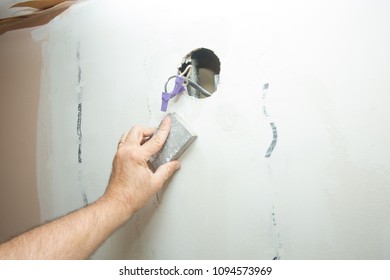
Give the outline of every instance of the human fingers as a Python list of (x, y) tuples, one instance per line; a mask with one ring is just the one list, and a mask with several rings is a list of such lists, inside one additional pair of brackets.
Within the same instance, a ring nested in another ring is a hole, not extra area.
[(119, 149), (125, 142), (126, 138), (128, 134), (128, 132), (124, 133), (123, 133), (117, 145), (117, 149)]
[(164, 164), (159, 167), (153, 175), (152, 179), (152, 186), (156, 192), (157, 191), (161, 189), (161, 188), (168, 179), (179, 169), (181, 165), (179, 161), (175, 160), (177, 161), (172, 161)]
[(157, 133), (153, 135), (153, 137), (142, 146), (144, 152), (146, 157), (148, 160), (151, 156), (155, 154), (161, 149), (165, 142), (169, 134), (171, 121), (169, 117), (167, 117), (169, 116), (165, 117), (160, 126)]
[(142, 145), (151, 139), (156, 130), (156, 128), (152, 128), (153, 130), (153, 134), (145, 136), (142, 140), (140, 144)]
[(127, 136), (124, 143), (132, 145), (138, 145), (143, 144), (144, 140), (153, 135), (155, 128), (146, 128), (139, 126), (133, 126), (127, 135)]

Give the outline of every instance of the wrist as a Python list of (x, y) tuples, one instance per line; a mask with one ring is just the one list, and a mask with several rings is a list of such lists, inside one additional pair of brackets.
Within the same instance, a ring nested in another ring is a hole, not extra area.
[(121, 225), (118, 226), (120, 226), (126, 223), (132, 216), (135, 211), (134, 211), (128, 203), (126, 203), (126, 199), (124, 198), (119, 194), (113, 193), (112, 191), (110, 192), (106, 192), (102, 197), (97, 200), (97, 203), (100, 203), (104, 205), (104, 207), (109, 214), (114, 219)]

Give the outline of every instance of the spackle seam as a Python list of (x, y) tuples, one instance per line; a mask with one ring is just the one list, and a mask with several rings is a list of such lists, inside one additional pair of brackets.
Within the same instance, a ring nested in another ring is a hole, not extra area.
[[(263, 103), (263, 105), (262, 110), (265, 117), (268, 121), (272, 131), (273, 138), (266, 152), (265, 157), (268, 158), (270, 157), (276, 145), (277, 141), (278, 134), (277, 133), (277, 128), (275, 124), (271, 119), (271, 117), (267, 110), (266, 102), (267, 92), (268, 94), (269, 83), (267, 83), (263, 85), (262, 97)], [(283, 244), (281, 240), (279, 228), (276, 217), (275, 210), (275, 203), (273, 203), (272, 208), (272, 216), (271, 214), (272, 222), (272, 227), (274, 232), (275, 240), (275, 254), (276, 254), (273, 258), (273, 260), (280, 260), (281, 256), (280, 252), (283, 247)]]
[(275, 244), (276, 256), (272, 259), (275, 260), (280, 260), (281, 258), (280, 253), (280, 249), (284, 248), (283, 247), (283, 244), (280, 237), (280, 233), (278, 224), (276, 220), (275, 207), (274, 203), (273, 205), (272, 218), (272, 223), (275, 236)]
[(79, 142), (78, 145), (78, 163), (82, 163), (82, 133), (81, 128), (82, 110), (82, 103), (79, 103), (78, 106), (78, 110), (77, 127), (77, 133)]
[(267, 150), (265, 157), (270, 157), (276, 145), (277, 141), (277, 129), (274, 123), (272, 122), (271, 121), (270, 125), (272, 129), (273, 137), (272, 141), (268, 149)]
[(77, 125), (78, 145), (78, 162), (82, 164), (82, 132), (81, 128), (82, 116), (82, 91), (83, 91), (81, 82), (82, 80), (82, 72), (80, 62), (80, 44), (78, 44), (77, 49), (77, 55), (76, 53), (77, 59), (78, 72), (77, 77), (77, 85), (78, 101), (78, 105), (77, 112), (78, 110)]
[(88, 199), (86, 193), (83, 189), (82, 182), (82, 170), (81, 165), (83, 161), (82, 158), (82, 102), (82, 96), (83, 92), (82, 81), (82, 71), (80, 63), (80, 43), (78, 43), (77, 48), (76, 59), (77, 57), (77, 91), (78, 96), (77, 115), (77, 128), (78, 144), (78, 148), (77, 157), (79, 165), (78, 166), (78, 184), (81, 191), (83, 201), (85, 206), (89, 204)]
[[(271, 156), (274, 149), (276, 147), (278, 135), (277, 130), (277, 128), (275, 124), (271, 119), (270, 121), (270, 114), (268, 113), (266, 105), (263, 105), (263, 113), (266, 118), (269, 122), (270, 128), (271, 126), (273, 138), (266, 152), (265, 157), (267, 157), (267, 158)], [(268, 92), (269, 84), (270, 83), (267, 83), (263, 85), (263, 91), (262, 98), (264, 102), (266, 101), (266, 97)]]

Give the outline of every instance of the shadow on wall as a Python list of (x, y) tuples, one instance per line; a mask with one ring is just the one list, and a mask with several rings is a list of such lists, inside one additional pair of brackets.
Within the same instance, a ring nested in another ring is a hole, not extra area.
[(1, 87), (0, 104), (0, 127), (2, 134), (0, 145), (1, 164), (0, 173), (0, 243), (5, 240), (40, 223), (40, 211), (37, 190), (36, 167), (36, 148), (38, 108), (40, 88), (41, 58), (41, 43), (31, 40), (31, 30), (27, 29), (19, 31), (11, 32), (0, 36), (0, 83)]

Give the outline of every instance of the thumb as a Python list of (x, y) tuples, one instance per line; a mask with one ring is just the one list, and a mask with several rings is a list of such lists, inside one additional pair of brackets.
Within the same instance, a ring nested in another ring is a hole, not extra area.
[(173, 161), (164, 164), (159, 167), (154, 174), (153, 179), (153, 187), (157, 189), (155, 190), (158, 191), (171, 176), (179, 169), (180, 169), (180, 162), (178, 161)]

